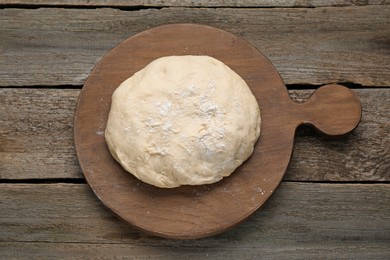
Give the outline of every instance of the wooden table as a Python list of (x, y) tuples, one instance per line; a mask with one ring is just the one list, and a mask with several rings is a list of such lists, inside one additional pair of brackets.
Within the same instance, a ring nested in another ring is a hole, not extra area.
[[(0, 125), (0, 259), (27, 258), (159, 258), (163, 259), (204, 258), (216, 259), (295, 258), (362, 258), (390, 259), (390, 1), (349, 1), (343, 0), (329, 1), (258, 1), (252, 0), (230, 1), (159, 1), (137, 0), (130, 3), (126, 1), (40, 0), (33, 3), (26, 0), (0, 0)], [(163, 24), (186, 22), (205, 24), (220, 28), (246, 39), (267, 56), (281, 74), (294, 100), (303, 101), (319, 86), (336, 81), (354, 90), (361, 100), (363, 111), (361, 123), (352, 134), (339, 140), (326, 140), (308, 127), (300, 127), (297, 132), (293, 158), (282, 183), (262, 210), (255, 213), (249, 220), (222, 234), (198, 240), (173, 240), (154, 237), (140, 232), (119, 220), (96, 198), (87, 184), (79, 167), (73, 144), (73, 116), (80, 89), (94, 66), (103, 55), (123, 40), (143, 30)]]

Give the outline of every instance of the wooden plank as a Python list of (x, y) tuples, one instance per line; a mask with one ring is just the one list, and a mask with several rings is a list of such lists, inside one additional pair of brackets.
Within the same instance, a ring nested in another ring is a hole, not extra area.
[(234, 0), (197, 0), (199, 1), (187, 0), (182, 1), (174, 0), (134, 0), (130, 1), (126, 0), (68, 0), (64, 1), (52, 0), (36, 0), (32, 2), (27, 0), (0, 0), (0, 5), (11, 5), (54, 6), (60, 5), (61, 6), (89, 6), (132, 7), (311, 7), (334, 6), (347, 6), (380, 5), (390, 4), (389, 0), (368, 0), (364, 1), (344, 0), (335, 0), (331, 1), (321, 0), (307, 0), (303, 1), (299, 0), (290, 1), (286, 0), (265, 0), (261, 1), (255, 0), (242, 0), (238, 1)]
[(1, 229), (0, 236), (0, 257), (4, 259), (42, 257), (51, 258), (60, 256), (64, 258), (87, 256), (104, 256), (111, 259), (122, 257), (152, 257), (165, 259), (189, 257), (193, 259), (207, 256), (220, 259), (289, 258), (310, 258), (317, 257), (365, 259), (370, 258), (385, 259), (390, 256), (390, 188), (390, 184), (336, 184), (292, 183), (286, 182), (279, 187), (263, 209), (238, 226), (220, 235), (198, 240), (173, 240), (156, 238), (137, 231), (119, 220), (105, 208), (92, 193), (88, 186), (83, 184), (0, 184), (1, 209), (0, 224)]
[[(79, 168), (73, 145), (73, 115), (80, 90), (64, 89), (22, 89), (2, 88), (0, 92), (0, 144), (0, 179), (35, 179), (58, 178), (83, 178)], [(285, 176), (285, 180), (304, 181), (390, 181), (390, 127), (389, 123), (390, 99), (390, 89), (355, 89), (361, 101), (363, 109), (362, 121), (356, 130), (348, 136), (340, 140), (327, 140), (322, 138), (315, 132), (307, 128), (300, 128), (295, 139), (295, 146), (292, 160)], [(313, 90), (293, 90), (289, 93), (298, 101), (305, 100)]]
[(7, 89), (0, 89), (0, 179), (51, 178), (80, 178), (82, 175), (78, 165), (73, 143), (73, 115), (80, 90), (64, 89), (60, 90), (44, 89), (21, 89), (17, 90)]
[(124, 11), (106, 8), (94, 9), (63, 9), (51, 8), (29, 9), (0, 9), (0, 40), (1, 44), (0, 75), (0, 86), (82, 85), (94, 66), (103, 55), (123, 40), (137, 33), (149, 28), (169, 23), (201, 23), (224, 29), (246, 39), (265, 54), (273, 63), (287, 84), (321, 84), (335, 82), (351, 82), (368, 86), (390, 86), (389, 26), (390, 22), (390, 6), (373, 6), (336, 8), (332, 7), (316, 8), (238, 8), (178, 8), (144, 9), (136, 11)]
[[(233, 241), (227, 241), (222, 248), (214, 248), (203, 246), (182, 245), (162, 246), (158, 245), (149, 247), (147, 246), (131, 246), (128, 244), (102, 244), (80, 243), (50, 243), (42, 242), (36, 243), (0, 242), (0, 248), (6, 248), (0, 255), (5, 259), (55, 259), (59, 257), (63, 258), (82, 259), (167, 259), (203, 259), (207, 258), (220, 260), (231, 259), (304, 259), (302, 258), (313, 259), (385, 259), (389, 259), (389, 254), (386, 250), (386, 243), (372, 244), (374, 243), (346, 246), (345, 244), (339, 245), (332, 242), (322, 241), (320, 249), (316, 244), (303, 247), (298, 245), (291, 247), (285, 246), (282, 241), (274, 241), (274, 248), (260, 245), (236, 248)], [(229, 249), (226, 245), (232, 245)]]

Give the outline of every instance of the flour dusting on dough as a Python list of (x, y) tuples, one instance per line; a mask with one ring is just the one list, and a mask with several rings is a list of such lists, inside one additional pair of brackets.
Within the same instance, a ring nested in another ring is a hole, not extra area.
[(230, 174), (244, 161), (249, 157), (260, 132), (260, 112), (256, 100), (244, 80), (222, 62), (207, 56), (171, 56), (157, 59), (122, 83), (114, 93), (105, 135), (109, 149), (116, 160), (128, 171), (143, 181), (159, 187), (176, 187), (182, 185), (197, 185), (215, 182)]

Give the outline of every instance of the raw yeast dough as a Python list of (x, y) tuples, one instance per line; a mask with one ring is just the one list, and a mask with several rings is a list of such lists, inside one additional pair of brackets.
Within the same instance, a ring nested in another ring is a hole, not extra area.
[(123, 168), (144, 182), (163, 188), (171, 188), (183, 185), (197, 185), (214, 183), (229, 175), (250, 156), (260, 133), (260, 112), (256, 99), (243, 79), (223, 63), (209, 56), (169, 56), (155, 60), (121, 84), (114, 92), (105, 135), (110, 152)]

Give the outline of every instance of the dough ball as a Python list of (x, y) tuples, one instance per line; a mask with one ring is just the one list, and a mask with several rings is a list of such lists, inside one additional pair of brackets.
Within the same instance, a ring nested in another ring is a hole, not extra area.
[(171, 188), (183, 185), (197, 185), (214, 183), (229, 175), (250, 156), (260, 133), (260, 111), (256, 100), (244, 80), (226, 65), (220, 61), (208, 56), (169, 56), (157, 59), (122, 83), (113, 93), (111, 109), (109, 114), (105, 136), (110, 152), (123, 168), (144, 182), (163, 188)]

